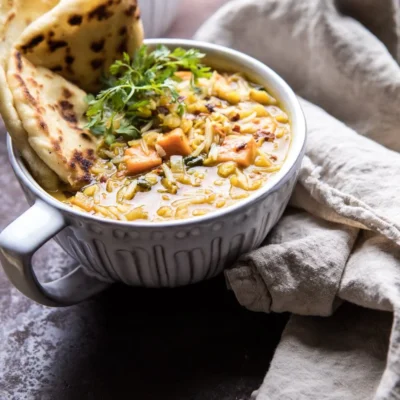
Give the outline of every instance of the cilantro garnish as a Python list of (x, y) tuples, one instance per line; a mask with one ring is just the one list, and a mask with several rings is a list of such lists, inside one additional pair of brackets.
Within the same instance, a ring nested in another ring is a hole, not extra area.
[(109, 75), (104, 80), (104, 89), (95, 96), (91, 95), (87, 96), (88, 106), (86, 113), (88, 120), (86, 127), (95, 135), (102, 136), (107, 144), (111, 144), (119, 137), (128, 140), (139, 138), (141, 128), (154, 118), (154, 100), (161, 96), (168, 96), (171, 103), (176, 103), (178, 115), (183, 116), (185, 109), (185, 105), (175, 88), (175, 82), (180, 80), (174, 73), (180, 70), (186, 70), (192, 72), (192, 86), (201, 77), (207, 77), (211, 75), (209, 67), (204, 66), (199, 61), (205, 56), (196, 49), (185, 50), (181, 48), (177, 48), (172, 51), (162, 45), (158, 46), (154, 51), (149, 52), (147, 46), (142, 45), (135, 54), (133, 59), (125, 52), (123, 58), (114, 62), (109, 69)]

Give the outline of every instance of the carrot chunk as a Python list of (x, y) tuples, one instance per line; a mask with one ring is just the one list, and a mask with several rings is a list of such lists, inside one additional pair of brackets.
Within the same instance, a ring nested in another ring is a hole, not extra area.
[(177, 71), (176, 73), (175, 71), (175, 76), (176, 76), (183, 80), (190, 80), (192, 77), (192, 72), (188, 71)]
[(192, 151), (188, 140), (186, 136), (181, 128), (176, 128), (168, 133), (161, 136), (157, 139), (157, 144), (162, 147), (165, 152), (167, 157), (174, 155), (178, 155), (185, 156), (189, 155)]
[(126, 164), (127, 168), (126, 170), (128, 175), (135, 175), (146, 171), (161, 165), (162, 160), (154, 149), (150, 148), (147, 153), (142, 149), (141, 145), (128, 148), (125, 152), (125, 156), (127, 156)]
[(224, 140), (224, 141), (218, 150), (218, 154), (217, 161), (220, 162), (234, 161), (240, 166), (246, 168), (254, 162), (257, 152), (257, 146), (255, 141), (252, 136), (238, 135), (228, 135)]

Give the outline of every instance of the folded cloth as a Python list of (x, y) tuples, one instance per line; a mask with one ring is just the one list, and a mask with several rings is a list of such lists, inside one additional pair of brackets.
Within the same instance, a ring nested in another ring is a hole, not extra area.
[(326, 316), (330, 315), (338, 304), (336, 296), (344, 269), (358, 233), (358, 229), (337, 224), (317, 218), (303, 211), (295, 210), (288, 210), (280, 222), (272, 231), (262, 247), (242, 257), (232, 269), (226, 271), (226, 275), (229, 286), (235, 293), (240, 303), (252, 311), (277, 312), (284, 312), (288, 311), (302, 315), (313, 315)]
[[(228, 286), (233, 290), (240, 303), (254, 311), (288, 311), (301, 315), (292, 318), (283, 336), (263, 385), (255, 395), (256, 399), (400, 399), (400, 393), (400, 171), (400, 129), (399, 4), (397, 0), (234, 0), (222, 8), (200, 28), (194, 38), (233, 47), (260, 59), (281, 74), (304, 100), (300, 100), (308, 123), (309, 136), (306, 155), (291, 202), (292, 206), (267, 238), (262, 248), (242, 257), (226, 274)], [(343, 300), (371, 309), (395, 312), (389, 347), (376, 344), (389, 341), (388, 325), (392, 322), (388, 314), (350, 306), (326, 320), (309, 316), (326, 316), (334, 312)]]
[(270, 369), (260, 389), (253, 396), (259, 400), (268, 400), (272, 399), (289, 400), (297, 399), (320, 400), (330, 399), (341, 400), (345, 399), (360, 400), (370, 399), (375, 393), (385, 367), (388, 338), (392, 322), (392, 313), (369, 310), (346, 303), (330, 318), (292, 316), (283, 333), (281, 343), (276, 352)]

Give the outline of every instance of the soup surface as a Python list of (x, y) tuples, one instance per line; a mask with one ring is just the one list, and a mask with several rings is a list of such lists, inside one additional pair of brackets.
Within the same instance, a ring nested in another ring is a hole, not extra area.
[[(154, 57), (140, 64), (140, 51), (132, 61), (126, 56), (111, 67), (111, 77), (104, 91), (89, 99), (87, 115), (89, 120), (88, 129), (100, 138), (97, 148), (97, 160), (91, 168), (91, 182), (77, 191), (66, 188), (62, 188), (52, 195), (75, 209), (106, 218), (127, 221), (139, 220), (162, 221), (197, 217), (231, 205), (249, 196), (263, 186), (273, 174), (279, 171), (286, 157), (291, 141), (291, 126), (287, 115), (274, 97), (264, 88), (251, 82), (239, 73), (223, 73), (203, 66), (199, 61), (203, 55), (195, 50), (176, 49), (171, 53), (167, 48), (158, 48), (164, 58), (161, 63), (154, 54), (141, 49), (143, 58)], [(150, 79), (139, 77), (154, 69), (155, 78), (149, 73)]]

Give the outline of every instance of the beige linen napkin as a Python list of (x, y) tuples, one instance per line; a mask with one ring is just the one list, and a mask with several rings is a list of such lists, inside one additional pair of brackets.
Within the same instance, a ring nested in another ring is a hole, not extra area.
[[(236, 0), (227, 4), (200, 28), (195, 38), (222, 44), (245, 52), (263, 61), (282, 75), (305, 100), (301, 100), (309, 130), (307, 152), (291, 202), (292, 206), (268, 237), (263, 247), (245, 256), (226, 274), (228, 285), (235, 293), (240, 303), (254, 311), (289, 311), (301, 315), (292, 318), (285, 331), (264, 383), (255, 395), (256, 399), (400, 399), (400, 178), (400, 120), (399, 3), (395, 0)], [(388, 351), (391, 314), (340, 304), (344, 300), (372, 309), (395, 312)], [(306, 316), (328, 316), (339, 307), (334, 316), (327, 319)]]

